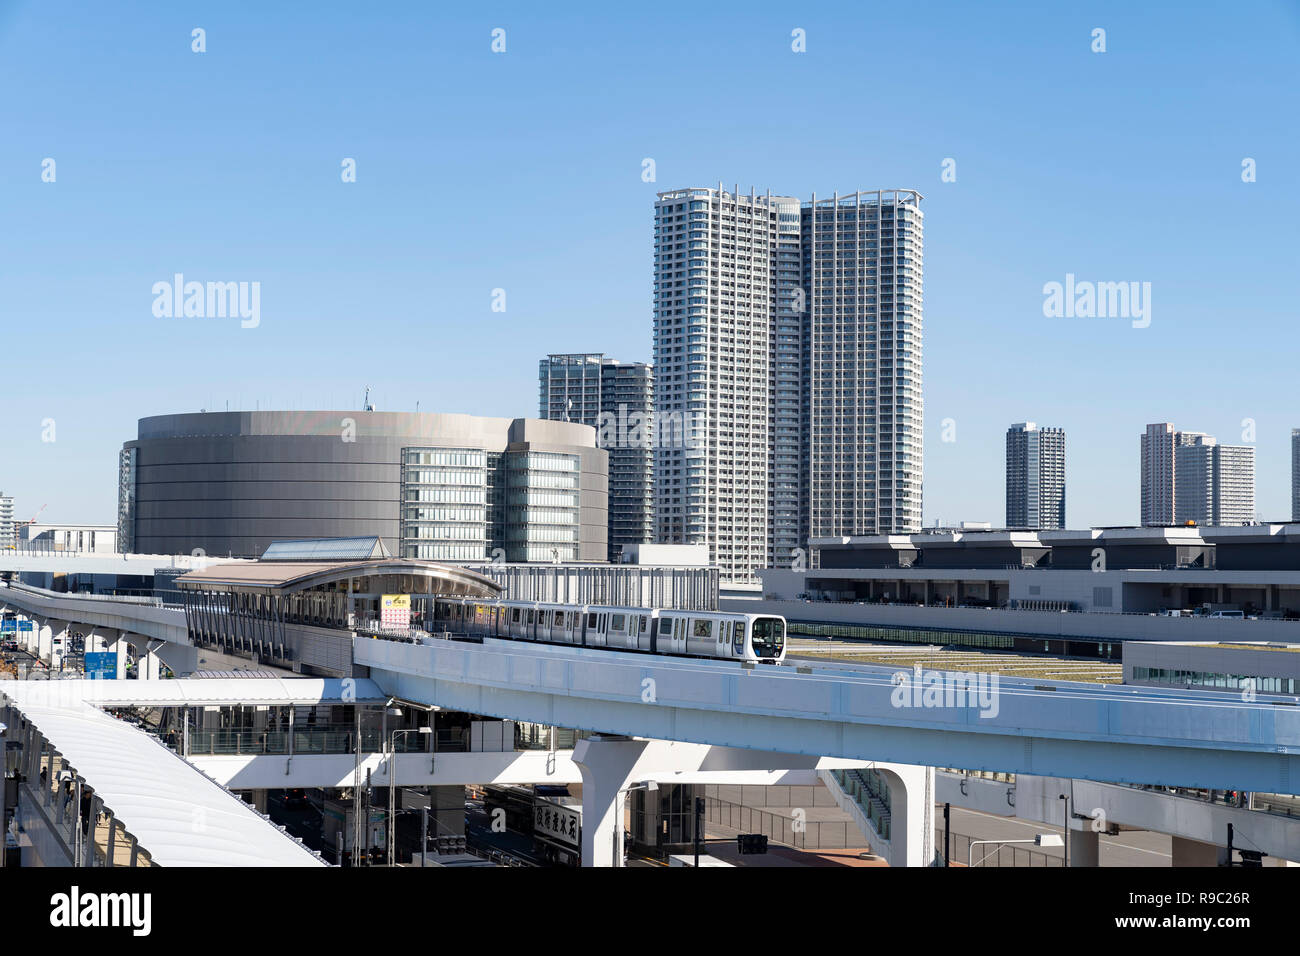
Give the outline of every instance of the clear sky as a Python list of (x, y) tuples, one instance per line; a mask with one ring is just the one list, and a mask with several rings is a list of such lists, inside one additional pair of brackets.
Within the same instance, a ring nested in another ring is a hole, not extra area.
[[(207, 408), (358, 408), (367, 383), (378, 408), (522, 416), (537, 414), (537, 359), (552, 351), (602, 351), (626, 361), (651, 359), (652, 205), (656, 191), (718, 182), (795, 195), (909, 186), (925, 194), (925, 521), (1003, 520), (1003, 432), (1027, 419), (1068, 430), (1068, 524), (1134, 524), (1138, 518), (1138, 437), (1147, 422), (1168, 420), (1232, 443), (1255, 421), (1258, 511), (1266, 520), (1290, 517), (1289, 429), (1299, 425), (1297, 332), (1300, 4), (1278, 0), (1195, 2), (475, 4), (415, 3), (0, 3), (0, 352), (4, 357), (0, 484), (23, 519), (48, 502), (43, 520), (114, 522), (117, 451), (142, 416)], [(1043, 316), (1043, 285), (1070, 274), (1081, 280), (1151, 282), (1151, 323)], [(244, 329), (237, 318), (155, 318), (152, 286), (180, 272), (189, 280), (260, 282), (260, 325)], [(356, 160), (356, 183), (341, 182), (343, 159)], [(192, 29), (206, 30), (206, 53), (192, 52)], [(505, 29), (506, 52), (491, 51), (493, 28)], [(1256, 182), (1242, 182), (1243, 159), (1256, 160)], [(505, 313), (490, 310), (496, 288), (507, 290)], [(642, 181), (642, 159), (655, 160), (657, 181)], [(791, 51), (793, 30), (805, 30), (806, 52)], [(1094, 28), (1105, 29), (1105, 53), (1092, 52)], [(955, 160), (956, 182), (940, 179), (947, 158)], [(43, 160), (54, 159), (55, 182), (43, 182)], [(943, 442), (944, 418), (955, 422), (955, 442)]]

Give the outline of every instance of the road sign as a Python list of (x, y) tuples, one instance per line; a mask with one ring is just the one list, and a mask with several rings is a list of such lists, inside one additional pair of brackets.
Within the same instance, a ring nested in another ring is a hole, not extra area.
[(34, 629), (33, 621), (23, 620), (18, 622), (18, 631), (23, 632), (32, 632)]
[(84, 670), (86, 679), (117, 679), (117, 654), (109, 652), (92, 652), (84, 654)]
[(0, 621), (0, 633), (5, 633), (16, 632), (18, 623), (16, 619), (5, 619)]

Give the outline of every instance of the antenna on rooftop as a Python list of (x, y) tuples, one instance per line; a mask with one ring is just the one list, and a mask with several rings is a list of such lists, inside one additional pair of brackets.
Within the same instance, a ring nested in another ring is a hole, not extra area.
[(369, 398), (370, 386), (365, 386), (365, 394), (363, 404), (363, 410), (369, 412), (375, 410), (374, 407)]

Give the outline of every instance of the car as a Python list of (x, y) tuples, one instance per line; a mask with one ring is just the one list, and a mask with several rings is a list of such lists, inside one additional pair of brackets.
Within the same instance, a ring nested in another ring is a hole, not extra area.
[(1218, 610), (1209, 614), (1209, 617), (1216, 618), (1244, 619), (1244, 612), (1240, 610)]

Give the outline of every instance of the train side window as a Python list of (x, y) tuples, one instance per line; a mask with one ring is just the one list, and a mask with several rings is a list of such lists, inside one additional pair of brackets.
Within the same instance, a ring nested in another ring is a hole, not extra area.
[(597, 624), (597, 614), (593, 612), (588, 614), (588, 619), (587, 626), (592, 629), (596, 628)]
[(639, 632), (644, 633), (648, 630), (648, 616), (640, 616)]
[(556, 611), (554, 618), (554, 625), (562, 627), (564, 623), (564, 611)]
[(514, 623), (518, 623), (520, 620), (520, 609), (516, 608), (511, 610), (511, 621)]
[(534, 609), (528, 609), (527, 611), (526, 624), (531, 625), (534, 623)]
[(622, 631), (626, 629), (626, 615), (620, 614), (611, 615), (611, 630)]
[(659, 636), (667, 636), (671, 634), (673, 623), (673, 619), (665, 617), (659, 619)]
[(710, 621), (697, 619), (694, 624), (694, 636), (698, 638), (712, 638), (712, 622)]

